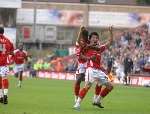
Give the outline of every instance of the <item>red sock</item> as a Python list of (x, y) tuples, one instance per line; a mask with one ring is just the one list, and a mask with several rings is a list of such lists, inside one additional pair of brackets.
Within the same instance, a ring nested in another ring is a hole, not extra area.
[(3, 79), (2, 82), (3, 80), (2, 84), (4, 85), (2, 85), (4, 89), (8, 89), (9, 85), (8, 79)]
[(81, 91), (79, 92), (79, 96), (82, 100), (84, 98), (89, 89), (90, 88), (85, 88), (81, 89)]
[(112, 87), (111, 89), (105, 88), (100, 92), (100, 96), (104, 98), (107, 94), (108, 96), (108, 93), (114, 88)]
[(97, 84), (96, 83), (95, 90), (95, 95), (99, 95), (99, 94), (101, 90), (102, 86), (101, 86)]
[(74, 93), (77, 97), (79, 94), (80, 88), (80, 84), (76, 83), (75, 84), (74, 89)]

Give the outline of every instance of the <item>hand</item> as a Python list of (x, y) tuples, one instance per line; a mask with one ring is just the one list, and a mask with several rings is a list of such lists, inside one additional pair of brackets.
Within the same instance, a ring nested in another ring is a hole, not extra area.
[(82, 26), (80, 28), (81, 32), (82, 31), (86, 30), (86, 27)]

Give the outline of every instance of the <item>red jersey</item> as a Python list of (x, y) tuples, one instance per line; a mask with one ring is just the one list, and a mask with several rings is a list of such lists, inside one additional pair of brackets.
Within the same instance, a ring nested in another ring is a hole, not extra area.
[(27, 58), (27, 52), (24, 50), (20, 51), (22, 50), (16, 49), (14, 52), (14, 62), (17, 64), (23, 64)]
[(8, 65), (8, 63), (7, 59), (10, 54), (13, 53), (14, 47), (12, 42), (11, 44), (11, 42), (8, 38), (1, 34), (0, 35), (0, 66), (4, 66)]
[(101, 67), (101, 53), (107, 48), (105, 47), (107, 46), (104, 45), (100, 46), (100, 47), (99, 51), (93, 50), (95, 49), (90, 49), (86, 52), (86, 56), (91, 57), (93, 57), (94, 55), (95, 59), (93, 60), (89, 60), (87, 63), (87, 67), (93, 67), (91, 68), (101, 69), (102, 65)]
[(76, 50), (76, 55), (78, 58), (78, 62), (83, 64), (84, 63), (87, 61), (83, 59), (79, 56), (84, 53), (83, 50), (83, 48), (77, 44), (76, 47), (75, 52)]

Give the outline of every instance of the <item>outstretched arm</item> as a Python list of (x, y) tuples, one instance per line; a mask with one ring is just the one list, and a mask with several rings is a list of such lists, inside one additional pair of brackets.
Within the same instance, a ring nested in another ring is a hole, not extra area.
[(81, 26), (79, 30), (78, 36), (77, 38), (77, 42), (78, 44), (81, 37), (82, 31), (87, 29), (83, 26)]

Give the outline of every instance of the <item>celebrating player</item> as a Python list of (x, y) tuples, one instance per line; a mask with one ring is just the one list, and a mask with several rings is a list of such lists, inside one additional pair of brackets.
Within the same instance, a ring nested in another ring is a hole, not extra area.
[(10, 40), (2, 34), (4, 34), (4, 28), (2, 27), (0, 27), (0, 103), (8, 104), (8, 90), (9, 84), (7, 76), (9, 71), (8, 64), (8, 60), (7, 62), (9, 55), (13, 54), (14, 47)]
[[(109, 40), (105, 45), (101, 45), (98, 49), (94, 48), (96, 49), (89, 48), (86, 53), (86, 56), (89, 57), (87, 64), (87, 67), (85, 77), (85, 85), (83, 89), (81, 89), (80, 93), (79, 91), (79, 95), (77, 100), (74, 106), (75, 109), (79, 109), (80, 108), (80, 104), (83, 99), (88, 91), (92, 85), (93, 82), (100, 83), (98, 84), (103, 85), (106, 87), (100, 91), (98, 96), (94, 99), (94, 101), (93, 105), (95, 105), (99, 107), (99, 108), (103, 108), (103, 106), (101, 106), (101, 99), (105, 97), (113, 88), (112, 84), (108, 81), (107, 76), (102, 70), (101, 67), (102, 66), (101, 59), (101, 55), (104, 50), (105, 52), (105, 49), (109, 47), (113, 40), (112, 28), (111, 26), (109, 30), (111, 35), (111, 36)], [(95, 32), (91, 33), (91, 34), (89, 38), (90, 42), (91, 45), (97, 45), (98, 39), (99, 41), (99, 37), (98, 33)], [(96, 47), (98, 46), (94, 46)]]
[[(85, 52), (85, 50), (88, 45), (88, 32), (85, 27), (81, 27), (80, 29), (80, 33), (79, 31), (76, 47), (76, 53), (78, 60), (78, 66), (76, 74), (76, 80), (74, 86), (75, 101), (75, 103), (77, 99), (79, 94), (80, 88), (80, 86), (81, 82), (85, 80), (85, 73), (87, 65), (87, 57), (85, 55), (86, 50)], [(97, 84), (95, 88), (95, 93), (94, 97), (97, 97), (95, 96), (99, 95), (100, 89), (101, 91), (101, 86), (100, 86)]]
[(84, 51), (82, 50), (86, 47), (88, 40), (88, 31), (84, 28), (86, 27), (81, 27), (79, 32), (78, 37), (76, 44), (76, 55), (78, 59), (78, 67), (76, 73), (76, 80), (74, 86), (75, 101), (75, 103), (77, 99), (79, 94), (81, 81), (84, 81), (85, 79), (86, 62), (87, 61), (85, 57), (82, 55), (84, 55)]
[(18, 49), (14, 50), (14, 55), (15, 69), (14, 67), (15, 76), (18, 77), (18, 87), (21, 87), (22, 79), (23, 78), (24, 64), (26, 63), (27, 59), (27, 53), (23, 48), (23, 44), (20, 44)]

